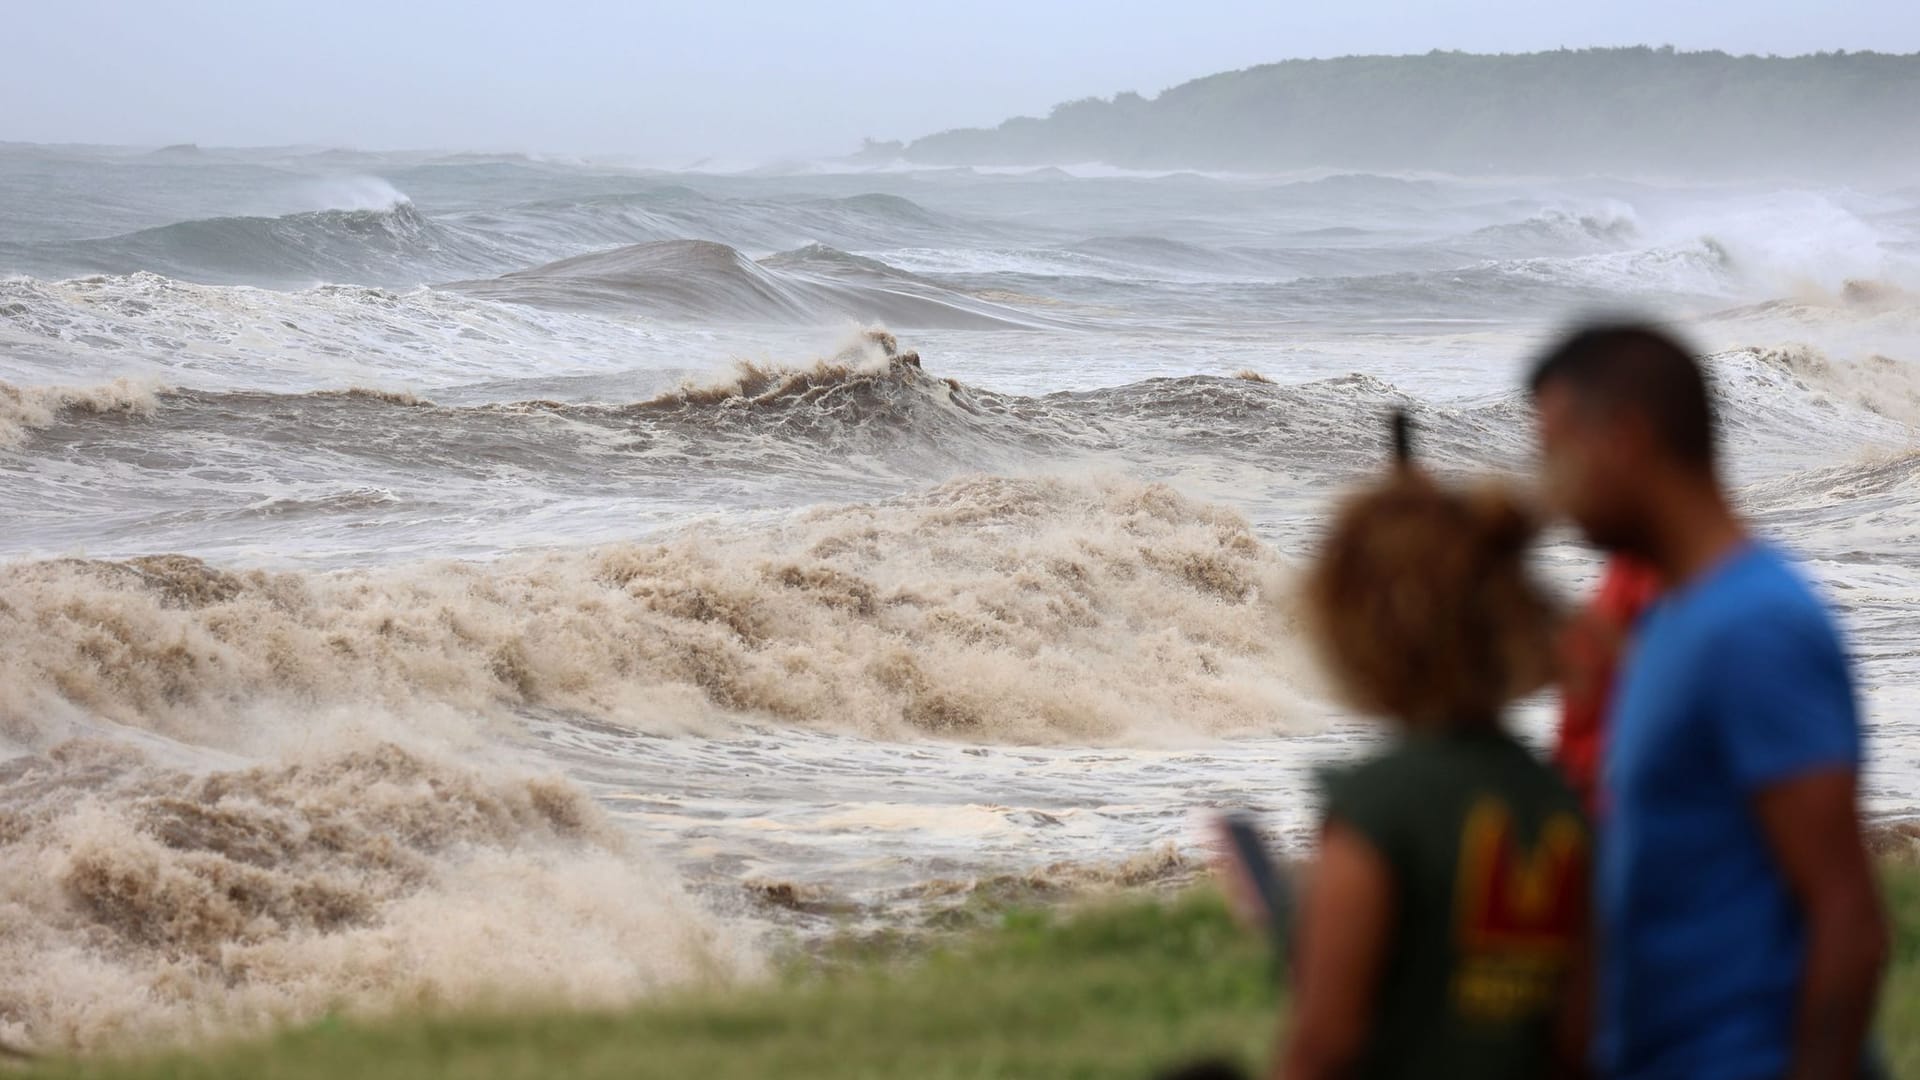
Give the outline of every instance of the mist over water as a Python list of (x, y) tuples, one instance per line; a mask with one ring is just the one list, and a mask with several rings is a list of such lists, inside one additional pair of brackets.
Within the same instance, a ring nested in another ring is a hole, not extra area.
[[(1329, 498), (1382, 461), (1385, 411), (1411, 409), (1424, 455), (1443, 471), (1526, 470), (1528, 413), (1514, 386), (1527, 356), (1570, 316), (1628, 309), (1674, 321), (1712, 354), (1734, 480), (1761, 528), (1793, 549), (1843, 611), (1874, 724), (1867, 800), (1878, 814), (1912, 814), (1920, 797), (1912, 602), (1919, 596), (1920, 190), (1437, 176), (818, 166), (734, 174), (636, 172), (522, 159), (295, 151), (122, 151), (0, 145), (0, 304), (0, 710), (0, 1037), (32, 1045), (96, 1047), (249, 1028), (359, 999), (369, 1009), (541, 996), (604, 1004), (672, 985), (752, 976), (770, 925), (809, 933), (833, 922), (757, 901), (770, 881), (838, 898), (865, 919), (897, 919), (977, 874), (1108, 863), (1191, 838), (1195, 809), (1251, 805), (1297, 836), (1314, 814), (1310, 770), (1367, 735), (1325, 702), (1299, 648), (1287, 591)], [(1592, 558), (1563, 541), (1543, 561), (1571, 589), (1590, 579)]]

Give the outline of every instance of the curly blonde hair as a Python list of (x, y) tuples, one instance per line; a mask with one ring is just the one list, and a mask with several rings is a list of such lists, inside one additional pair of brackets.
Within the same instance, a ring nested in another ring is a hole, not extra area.
[(1496, 723), (1504, 705), (1547, 684), (1554, 672), (1557, 605), (1530, 575), (1525, 558), (1539, 525), (1527, 506), (1506, 488), (1451, 489), (1413, 468), (1399, 467), (1382, 482), (1343, 501), (1307, 575), (1303, 600), (1311, 637), (1336, 683), (1353, 706), (1416, 726), (1460, 727)]

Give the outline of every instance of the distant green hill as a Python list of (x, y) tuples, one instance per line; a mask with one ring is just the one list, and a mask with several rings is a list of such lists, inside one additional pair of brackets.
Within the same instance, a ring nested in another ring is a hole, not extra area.
[(1504, 55), (1437, 52), (1416, 56), (1294, 60), (1200, 78), (1147, 98), (1131, 93), (1059, 104), (1046, 118), (1015, 118), (992, 129), (960, 129), (881, 149), (929, 164), (1036, 165), (1095, 161), (1136, 168), (1434, 170), (1467, 173), (1643, 173), (1727, 177), (1740, 175), (1909, 178), (1920, 175), (1920, 54), (1837, 53), (1785, 58), (1637, 47)]

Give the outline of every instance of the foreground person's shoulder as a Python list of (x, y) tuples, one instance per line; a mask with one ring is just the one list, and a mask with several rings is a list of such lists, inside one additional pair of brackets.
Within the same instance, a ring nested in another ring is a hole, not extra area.
[(1429, 784), (1451, 775), (1444, 754), (1436, 753), (1434, 747), (1418, 740), (1410, 740), (1387, 747), (1356, 763), (1323, 771), (1322, 783), (1330, 810), (1358, 802), (1374, 805), (1391, 806), (1401, 802), (1418, 803)]
[(1417, 811), (1424, 801), (1419, 793), (1425, 786), (1416, 778), (1420, 768), (1417, 754), (1409, 754), (1405, 746), (1388, 748), (1356, 763), (1321, 771), (1325, 816), (1329, 822), (1338, 823), (1353, 830), (1390, 861), (1396, 861), (1405, 853)]
[(1830, 635), (1834, 629), (1827, 605), (1800, 567), (1787, 555), (1763, 544), (1743, 560), (1741, 565), (1717, 584), (1710, 603), (1699, 607), (1695, 614), (1714, 638), (1730, 643), (1751, 637)]

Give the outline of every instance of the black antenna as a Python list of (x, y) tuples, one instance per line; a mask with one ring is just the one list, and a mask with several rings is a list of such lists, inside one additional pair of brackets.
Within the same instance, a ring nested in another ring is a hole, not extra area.
[(1394, 409), (1390, 417), (1393, 458), (1394, 464), (1399, 467), (1406, 467), (1412, 465), (1412, 426), (1410, 417), (1404, 409)]

